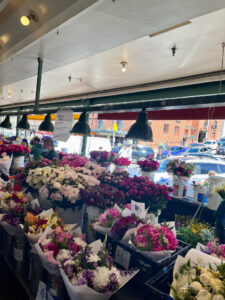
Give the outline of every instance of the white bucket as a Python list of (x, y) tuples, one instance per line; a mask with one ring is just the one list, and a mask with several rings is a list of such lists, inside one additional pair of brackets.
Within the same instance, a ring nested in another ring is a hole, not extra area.
[(209, 191), (208, 208), (209, 208), (213, 210), (217, 210), (218, 207), (222, 200), (222, 199), (215, 191), (216, 187), (221, 187), (224, 183), (225, 185), (225, 177), (220, 175), (215, 175), (217, 176), (210, 176), (209, 179)]
[(180, 197), (181, 198), (186, 197), (187, 191), (187, 181), (185, 180), (181, 177), (177, 176), (173, 176), (173, 182), (174, 196)]

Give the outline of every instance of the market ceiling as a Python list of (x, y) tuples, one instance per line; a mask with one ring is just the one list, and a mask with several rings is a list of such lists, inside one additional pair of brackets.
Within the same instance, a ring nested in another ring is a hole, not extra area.
[[(118, 89), (143, 84), (217, 71), (220, 69), (221, 51), (221, 43), (224, 38), (225, 1), (221, 0), (208, 1), (185, 0), (155, 1), (151, 0), (95, 1), (72, 0), (58, 1), (50, 0), (46, 1), (24, 0), (14, 1), (0, 1), (0, 85), (2, 89), (0, 96), (0, 106), (13, 105), (18, 106), (22, 103), (30, 103), (34, 102), (37, 67), (37, 56), (43, 57), (44, 63), (44, 71), (41, 89), (41, 100), (49, 99), (48, 102), (54, 102), (56, 97), (61, 97), (71, 95), (74, 100), (89, 98), (90, 93), (94, 94), (113, 89)], [(32, 23), (30, 27), (23, 27), (19, 22), (20, 16), (26, 14), (31, 9), (38, 13), (39, 20), (37, 24)], [(190, 24), (150, 37), (150, 35), (170, 27), (190, 20)], [(120, 61), (128, 61), (127, 72), (121, 72)], [(175, 56), (172, 56), (171, 49), (175, 44), (177, 49)], [(12, 9), (15, 1), (19, 7)], [(12, 4), (11, 10), (7, 7)]]

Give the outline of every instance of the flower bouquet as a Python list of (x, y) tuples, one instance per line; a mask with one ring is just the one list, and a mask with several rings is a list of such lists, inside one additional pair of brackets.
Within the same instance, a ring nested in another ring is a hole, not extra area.
[(113, 162), (116, 166), (116, 170), (119, 171), (126, 171), (128, 166), (132, 163), (131, 162), (128, 158), (121, 157), (119, 158), (115, 158), (113, 161)]
[(67, 228), (63, 222), (52, 209), (47, 210), (49, 211), (45, 211), (40, 214), (36, 216), (28, 211), (24, 219), (24, 224), (22, 225), (21, 226), (25, 233), (28, 239), (32, 244), (37, 242), (47, 227), (52, 228), (50, 229), (55, 229), (60, 226), (66, 232)]
[(108, 184), (116, 188), (119, 188), (121, 180), (122, 181), (123, 181), (129, 177), (129, 176), (128, 172), (124, 171), (123, 172), (119, 172), (115, 170), (111, 173), (106, 172), (99, 176), (98, 180), (103, 184)]
[(154, 160), (151, 156), (147, 156), (145, 160), (140, 160), (137, 162), (142, 172), (142, 176), (145, 177), (146, 177), (153, 181), (154, 179), (154, 172), (158, 170), (159, 166), (160, 166), (158, 162)]
[(214, 229), (210, 224), (197, 220), (191, 221), (192, 217), (191, 216), (187, 216), (175, 215), (175, 222), (177, 233), (177, 238), (189, 244), (194, 248), (195, 248), (198, 243), (206, 244), (209, 242), (214, 240)]
[(115, 203), (116, 204), (121, 207), (126, 203), (125, 197), (123, 192), (109, 185), (105, 184), (101, 184), (88, 189), (84, 189), (80, 190), (81, 199), (87, 204), (87, 205), (96, 207), (102, 210), (113, 207)]
[(168, 227), (159, 225), (155, 226), (151, 225), (140, 225), (131, 235), (131, 242), (133, 246), (145, 256), (150, 257), (158, 261), (163, 259), (171, 255), (171, 251), (176, 250), (178, 242), (174, 234)]
[(187, 183), (186, 183), (190, 177), (194, 174), (194, 170), (195, 170), (194, 164), (190, 163), (187, 163), (178, 159), (174, 159), (176, 160), (172, 160), (167, 164), (166, 169), (167, 167), (167, 172), (173, 174), (173, 187), (175, 191), (175, 196), (181, 197), (185, 197), (186, 195), (187, 187)]
[(196, 250), (192, 249), (188, 253), (185, 258), (178, 256), (174, 267), (174, 271), (173, 282), (171, 287), (171, 291), (170, 295), (176, 300), (190, 300), (194, 299), (199, 300), (225, 300), (225, 285), (224, 281), (225, 275), (225, 265), (221, 264), (220, 260), (213, 257), (207, 255)]
[(108, 209), (103, 213), (99, 215), (96, 221), (92, 223), (92, 225), (93, 229), (101, 232), (105, 234), (107, 233), (109, 236), (111, 229), (111, 228), (115, 220), (121, 217), (121, 211), (115, 208), (112, 208)]
[(111, 236), (116, 239), (118, 240), (125, 239), (125, 234), (130, 230), (137, 227), (140, 224), (144, 224), (144, 222), (138, 218), (138, 217), (133, 214), (132, 215), (124, 217), (122, 216), (114, 221), (114, 222), (111, 228)]
[(62, 166), (67, 165), (73, 168), (82, 167), (86, 164), (88, 163), (88, 159), (86, 157), (77, 155), (75, 154), (64, 154), (60, 162), (59, 161), (59, 166)]
[(222, 260), (225, 260), (225, 244), (220, 244), (222, 245), (213, 242), (209, 242), (206, 246), (199, 244), (201, 245), (197, 245), (198, 248), (196, 248), (207, 254), (211, 255), (218, 258)]
[(54, 230), (48, 227), (47, 227), (44, 233), (38, 241), (34, 246), (34, 247), (38, 254), (41, 260), (44, 267), (50, 274), (55, 275), (59, 275), (58, 262), (62, 262), (70, 257), (70, 255), (76, 255), (80, 250), (86, 246), (86, 243), (82, 240), (82, 236), (75, 232), (72, 234), (68, 232), (64, 232), (62, 228), (58, 227)]
[(157, 217), (162, 209), (166, 208), (167, 204), (170, 199), (169, 192), (173, 191), (165, 185), (159, 185), (154, 183), (143, 177), (134, 176), (133, 178), (128, 178), (123, 181), (119, 182), (119, 189), (123, 191), (128, 203), (131, 199), (136, 201), (145, 203), (145, 207), (147, 207), (149, 212), (155, 214)]
[(91, 151), (90, 154), (91, 161), (97, 162), (95, 163), (102, 165), (100, 166), (107, 167), (115, 158), (115, 153), (113, 151), (107, 152), (109, 151)]
[(136, 272), (133, 273), (117, 269), (114, 265), (113, 258), (108, 253), (104, 245), (97, 251), (90, 245), (83, 249), (76, 255), (71, 257), (63, 262), (61, 272), (67, 291), (71, 299), (92, 300), (104, 300), (108, 299), (116, 292), (136, 274)]

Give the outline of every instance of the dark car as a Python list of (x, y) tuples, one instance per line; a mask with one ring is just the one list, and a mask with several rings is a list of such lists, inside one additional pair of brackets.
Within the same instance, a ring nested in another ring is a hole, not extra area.
[(179, 156), (184, 154), (188, 148), (187, 147), (179, 146), (170, 146), (172, 147), (168, 147), (167, 150), (163, 150), (161, 154), (161, 158), (164, 158), (168, 156)]

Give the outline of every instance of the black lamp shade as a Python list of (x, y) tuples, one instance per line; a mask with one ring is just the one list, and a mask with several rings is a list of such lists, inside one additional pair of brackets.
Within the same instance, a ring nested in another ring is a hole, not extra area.
[(11, 129), (12, 128), (12, 124), (11, 124), (9, 115), (7, 115), (4, 120), (0, 123), (0, 127), (2, 128)]
[(46, 131), (53, 132), (54, 130), (54, 126), (52, 122), (51, 123), (51, 118), (50, 114), (47, 114), (45, 117), (44, 121), (40, 124), (39, 129), (41, 131)]
[(128, 132), (126, 136), (127, 139), (140, 139), (146, 141), (153, 141), (153, 135), (152, 130), (149, 124), (148, 123), (148, 115), (146, 111), (144, 110), (141, 112), (140, 112), (135, 123), (132, 125)]
[(87, 112), (83, 112), (80, 116), (80, 117), (77, 123), (75, 123), (71, 131), (71, 133), (83, 135), (90, 135), (91, 129), (90, 131), (90, 127), (88, 123), (88, 117), (86, 113)]
[(28, 115), (24, 114), (20, 121), (19, 121), (17, 125), (17, 129), (29, 130), (30, 128), (30, 124), (28, 123), (27, 116)]

